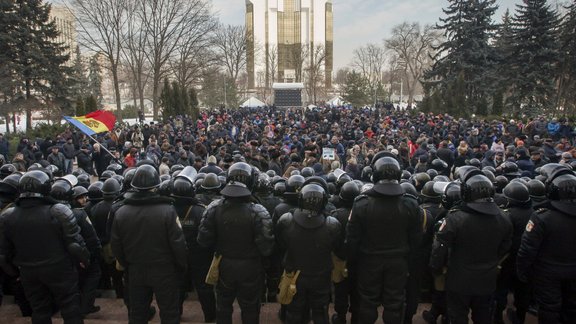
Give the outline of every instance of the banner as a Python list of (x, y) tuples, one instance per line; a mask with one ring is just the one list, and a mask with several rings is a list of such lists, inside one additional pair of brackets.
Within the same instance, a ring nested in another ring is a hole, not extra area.
[(100, 133), (105, 132), (112, 131), (115, 123), (116, 122), (116, 118), (113, 113), (107, 111), (101, 110), (96, 111), (83, 116), (64, 116), (64, 119), (74, 125), (84, 133), (90, 136)]

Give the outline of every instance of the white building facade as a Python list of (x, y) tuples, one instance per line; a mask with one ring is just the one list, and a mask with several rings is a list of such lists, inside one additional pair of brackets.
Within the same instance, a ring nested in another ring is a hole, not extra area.
[(331, 79), (333, 68), (333, 13), (332, 0), (246, 0), (246, 29), (248, 34), (247, 59), (248, 80), (249, 88), (269, 87), (276, 82), (302, 82), (307, 60), (313, 61), (318, 59), (319, 55), (323, 57), (323, 71), (326, 87), (331, 87)]

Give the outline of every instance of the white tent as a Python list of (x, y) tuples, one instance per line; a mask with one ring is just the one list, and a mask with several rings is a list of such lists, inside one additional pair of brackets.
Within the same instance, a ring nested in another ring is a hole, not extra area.
[(344, 100), (339, 96), (335, 96), (327, 102), (330, 106), (335, 107), (341, 106), (345, 104)]
[(249, 99), (244, 102), (241, 106), (242, 107), (247, 107), (251, 108), (258, 107), (262, 107), (266, 106), (266, 104), (258, 99), (254, 97), (250, 97)]

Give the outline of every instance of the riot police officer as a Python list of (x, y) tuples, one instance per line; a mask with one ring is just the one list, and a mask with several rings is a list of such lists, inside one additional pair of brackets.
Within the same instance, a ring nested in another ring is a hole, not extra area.
[(559, 323), (576, 323), (576, 252), (575, 248), (576, 242), (576, 206), (574, 202), (576, 198), (576, 177), (571, 170), (558, 168), (547, 177), (547, 196), (550, 201), (549, 208), (538, 210), (532, 217), (526, 226), (517, 257), (517, 273), (520, 280), (529, 281), (533, 284), (535, 300), (539, 307), (538, 315), (540, 324)]
[(528, 222), (532, 216), (533, 212), (529, 189), (521, 181), (513, 180), (504, 188), (503, 193), (508, 201), (504, 214), (510, 221), (513, 227), (513, 233), (512, 246), (508, 257), (503, 263), (498, 282), (498, 290), (495, 313), (495, 323), (503, 323), (502, 313), (507, 305), (507, 300), (508, 292), (512, 291), (514, 295), (514, 305), (516, 309), (514, 313), (510, 311), (510, 317), (515, 318), (514, 323), (524, 323), (525, 317), (530, 301), (530, 289), (529, 285), (520, 281), (516, 274), (516, 257), (521, 242), (521, 238)]
[[(120, 194), (121, 186), (116, 179), (110, 178), (104, 181), (101, 189), (103, 199), (91, 207), (89, 216), (103, 248), (99, 263), (102, 271), (102, 288), (109, 288), (111, 282), (117, 298), (123, 298), (124, 290), (122, 279), (122, 273), (116, 269), (114, 256), (112, 255), (110, 247), (110, 224), (109, 220), (113, 203)], [(107, 170), (113, 173), (113, 171)]]
[(350, 215), (346, 237), (348, 262), (357, 263), (357, 288), (359, 296), (359, 323), (373, 323), (378, 319), (377, 309), (380, 305), (384, 306), (383, 318), (385, 323), (390, 324), (401, 323), (403, 315), (402, 311), (405, 300), (405, 288), (408, 269), (408, 258), (411, 252), (418, 244), (421, 233), (421, 225), (419, 208), (416, 199), (404, 196), (404, 191), (399, 183), (402, 172), (399, 162), (394, 155), (388, 152), (380, 152), (373, 157), (372, 165), (374, 186), (356, 199)]
[[(193, 180), (196, 174), (196, 170), (192, 166), (187, 166), (175, 177), (172, 187), (172, 197), (175, 199), (174, 206), (179, 217), (188, 248), (188, 269), (186, 282), (190, 282), (191, 286), (196, 290), (203, 312), (205, 322), (214, 322), (216, 318), (216, 303), (213, 285), (208, 285), (205, 281), (212, 259), (214, 252), (213, 248), (204, 248), (197, 243), (198, 230), (205, 207), (195, 197), (194, 183)], [(207, 178), (212, 175), (208, 173)]]
[(172, 206), (170, 198), (160, 196), (154, 191), (160, 184), (160, 178), (156, 169), (148, 164), (137, 167), (132, 183), (135, 192), (127, 192), (122, 206), (116, 210), (111, 233), (111, 247), (114, 255), (119, 263), (128, 273), (129, 314), (130, 322), (139, 323), (146, 323), (150, 315), (150, 304), (154, 293), (160, 312), (161, 321), (167, 323), (178, 323), (180, 318), (180, 294), (181, 280), (187, 266), (186, 242), (176, 212)]
[(207, 206), (214, 201), (220, 199), (221, 197), (219, 193), (220, 191), (221, 185), (217, 175), (213, 173), (209, 173), (203, 178), (201, 183), (200, 188), (197, 188), (200, 193), (197, 196), (197, 200), (203, 205)]
[[(348, 277), (344, 278), (340, 278), (340, 282), (334, 282), (334, 305), (335, 313), (332, 317), (332, 324), (346, 323), (346, 315), (350, 309), (352, 316), (352, 322), (357, 322), (357, 314), (356, 310), (358, 301), (353, 292), (353, 288), (355, 285), (354, 275), (353, 271), (348, 271)], [(355, 199), (360, 195), (360, 191), (357, 185), (352, 182), (345, 183), (340, 191), (339, 196), (342, 206), (332, 212), (332, 216), (336, 218), (341, 225), (341, 245), (344, 246), (345, 234), (345, 229), (347, 225), (349, 216)], [(350, 269), (354, 269), (353, 265)]]
[(340, 232), (342, 227), (336, 219), (323, 213), (325, 207), (328, 201), (327, 183), (324, 187), (315, 183), (304, 184), (299, 194), (299, 207), (292, 212), (284, 214), (278, 222), (276, 231), (278, 243), (286, 249), (284, 261), (285, 272), (300, 272), (296, 281), (296, 293), (292, 301), (287, 308), (286, 323), (291, 324), (303, 323), (305, 315), (310, 308), (314, 324), (329, 324), (328, 309), (330, 297), (332, 262), (332, 252), (342, 257)]
[(458, 209), (452, 209), (440, 228), (434, 243), (430, 263), (433, 270), (440, 273), (447, 264), (446, 285), (448, 312), (452, 324), (463, 324), (468, 323), (468, 315), (471, 308), (474, 323), (490, 323), (490, 310), (492, 295), (495, 291), (499, 264), (510, 248), (512, 236), (512, 226), (508, 220), (502, 216), (501, 211), (493, 201), (494, 191), (492, 182), (478, 169), (470, 166), (461, 168), (459, 177), (462, 182), (461, 189), (463, 202)]
[(88, 266), (90, 257), (71, 209), (62, 204), (56, 203), (48, 197), (51, 187), (51, 178), (46, 172), (36, 170), (25, 173), (19, 181), (20, 198), (13, 207), (4, 210), (0, 218), (0, 265), (8, 274), (17, 275), (17, 266), (22, 284), (33, 310), (32, 323), (51, 323), (52, 301), (57, 304), (65, 323), (82, 323), (82, 315), (80, 309), (80, 296), (78, 288), (78, 274), (75, 265)]
[(202, 246), (215, 249), (215, 257), (219, 262), (219, 278), (216, 286), (217, 300), (217, 322), (225, 324), (232, 323), (233, 301), (237, 299), (242, 311), (242, 323), (259, 323), (260, 295), (263, 288), (263, 275), (262, 258), (271, 254), (274, 244), (274, 236), (272, 232), (272, 222), (269, 214), (263, 206), (252, 202), (252, 192), (256, 179), (255, 170), (249, 165), (243, 162), (239, 162), (232, 165), (228, 171), (227, 185), (221, 192), (223, 198), (210, 204), (204, 214), (199, 228), (198, 243)]
[[(72, 210), (75, 218), (80, 228), (80, 233), (85, 241), (87, 249), (90, 253), (90, 264), (83, 268), (79, 267), (79, 286), (81, 294), (81, 311), (84, 315), (100, 311), (100, 307), (94, 305), (96, 294), (96, 290), (98, 286), (101, 274), (101, 271), (99, 262), (101, 250), (101, 244), (95, 231), (87, 216), (86, 212), (81, 208), (73, 208)], [(68, 175), (55, 180), (50, 191), (50, 196), (57, 201), (70, 207), (75, 194), (74, 186), (77, 184), (77, 178), (72, 175)], [(87, 192), (83, 187), (78, 187), (83, 189)]]

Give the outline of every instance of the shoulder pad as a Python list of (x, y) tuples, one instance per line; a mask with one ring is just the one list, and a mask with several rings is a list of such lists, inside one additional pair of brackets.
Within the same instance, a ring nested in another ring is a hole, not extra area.
[(219, 200), (215, 200), (210, 203), (206, 208), (206, 209), (213, 208), (219, 206), (223, 204), (224, 199), (217, 199)]
[(404, 196), (406, 198), (414, 199), (414, 200), (418, 201), (418, 197), (415, 196), (408, 193), (405, 193)]
[(9, 204), (11, 205), (7, 205), (4, 209), (3, 208), (0, 214), (1, 217), (5, 217), (13, 213), (14, 209), (14, 205), (13, 204)]
[(360, 194), (362, 195), (357, 196), (354, 201), (357, 202), (359, 202), (363, 200), (366, 200), (370, 197), (364, 194)]
[(285, 226), (289, 224), (293, 221), (293, 216), (292, 212), (287, 212), (280, 217), (277, 223), (277, 225), (280, 225)]
[(260, 204), (252, 203), (251, 202), (251, 207), (254, 212), (258, 213), (266, 211), (267, 212), (266, 208)]
[(342, 225), (340, 223), (335, 217), (331, 216), (327, 216), (326, 218), (326, 222), (327, 226), (331, 227), (340, 226)]
[(59, 204), (54, 204), (50, 209), (50, 211), (51, 215), (58, 218), (65, 217), (69, 217), (73, 216), (73, 212), (70, 208), (63, 204), (57, 203)]

